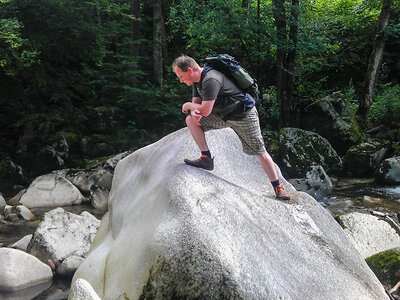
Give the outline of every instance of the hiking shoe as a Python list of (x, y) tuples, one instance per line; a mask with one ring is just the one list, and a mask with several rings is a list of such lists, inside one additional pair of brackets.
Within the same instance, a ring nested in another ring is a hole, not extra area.
[(194, 167), (201, 168), (208, 170), (213, 170), (214, 168), (214, 166), (213, 159), (209, 157), (206, 155), (200, 155), (202, 156), (198, 159), (194, 160), (184, 159), (185, 164), (189, 165)]
[(290, 200), (290, 198), (286, 193), (282, 186), (282, 184), (279, 184), (279, 185), (275, 187), (275, 189), (276, 199), (281, 200)]

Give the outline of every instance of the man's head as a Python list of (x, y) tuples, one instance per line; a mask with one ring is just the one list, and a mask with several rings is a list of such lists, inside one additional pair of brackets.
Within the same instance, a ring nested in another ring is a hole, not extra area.
[(189, 86), (193, 84), (193, 82), (199, 82), (200, 80), (201, 72), (202, 70), (194, 59), (188, 56), (180, 56), (174, 60), (173, 65), (172, 63), (172, 68), (175, 73), (180, 80), (181, 83), (185, 83)]

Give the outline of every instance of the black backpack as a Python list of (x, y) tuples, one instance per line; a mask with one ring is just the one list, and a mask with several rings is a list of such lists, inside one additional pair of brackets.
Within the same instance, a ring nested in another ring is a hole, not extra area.
[(227, 54), (217, 54), (217, 55), (204, 58), (207, 65), (216, 70), (221, 72), (229, 78), (234, 82), (236, 86), (244, 92), (250, 94), (254, 99), (257, 105), (261, 102), (262, 98), (262, 93), (257, 81), (252, 75), (241, 66), (238, 63), (235, 58)]

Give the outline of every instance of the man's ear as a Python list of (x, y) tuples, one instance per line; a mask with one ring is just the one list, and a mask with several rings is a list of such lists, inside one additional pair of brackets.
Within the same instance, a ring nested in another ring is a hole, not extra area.
[(189, 73), (190, 74), (194, 73), (193, 72), (193, 69), (190, 67), (188, 67), (187, 70)]

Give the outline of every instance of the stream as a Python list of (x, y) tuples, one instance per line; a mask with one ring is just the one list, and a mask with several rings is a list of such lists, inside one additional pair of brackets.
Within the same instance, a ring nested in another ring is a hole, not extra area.
[[(343, 214), (353, 212), (361, 212), (368, 213), (372, 211), (377, 211), (391, 215), (396, 215), (400, 220), (400, 185), (396, 186), (388, 186), (376, 185), (372, 179), (342, 178), (338, 180), (336, 188), (320, 202), (334, 217)], [(71, 278), (67, 278), (55, 276), (52, 282), (44, 284), (13, 293), (8, 293), (0, 292), (0, 299), (11, 300), (29, 300), (33, 299), (48, 300), (60, 300), (67, 299), (71, 280)], [(46, 212), (55, 208), (38, 208), (30, 210), (37, 216), (33, 222), (23, 221), (16, 223), (5, 224), (0, 221), (0, 246), (6, 247), (17, 241), (26, 235), (32, 234), (40, 221), (40, 216)], [(88, 211), (99, 219), (105, 214), (97, 210), (88, 204), (77, 206), (63, 207), (63, 209), (72, 213), (79, 214), (83, 211)]]

